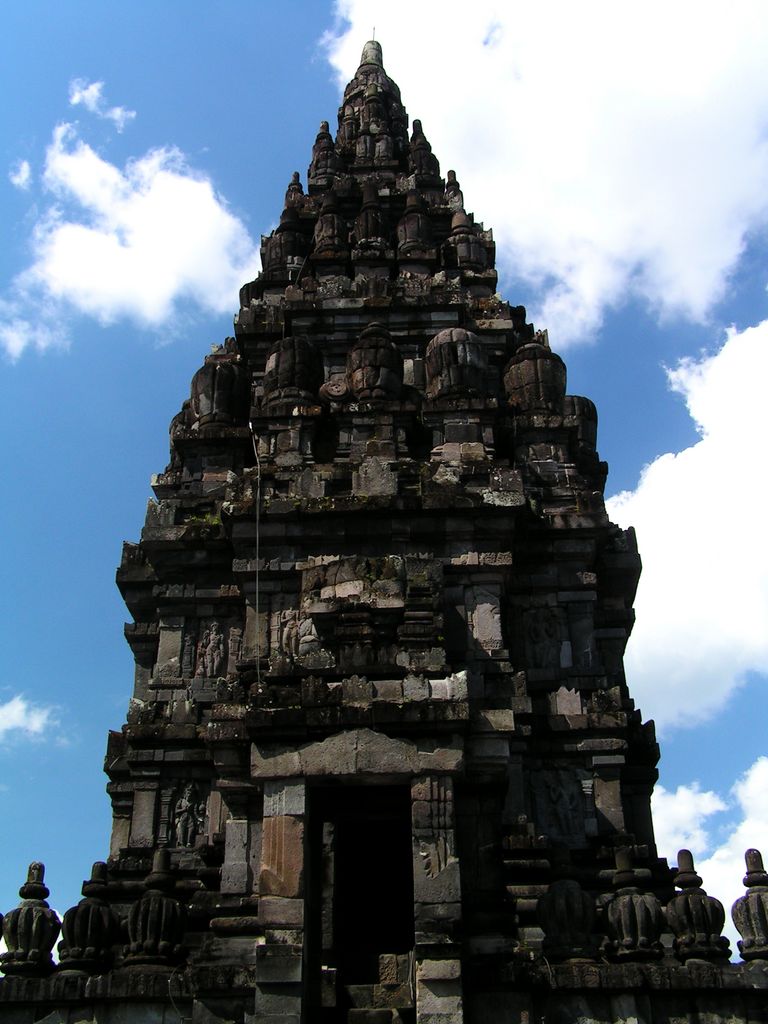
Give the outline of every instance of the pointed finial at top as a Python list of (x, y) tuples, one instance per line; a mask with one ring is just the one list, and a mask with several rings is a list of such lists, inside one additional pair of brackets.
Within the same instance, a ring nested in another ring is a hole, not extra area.
[(383, 57), (381, 44), (373, 38), (364, 45), (361, 57), (360, 65), (373, 64), (383, 67)]

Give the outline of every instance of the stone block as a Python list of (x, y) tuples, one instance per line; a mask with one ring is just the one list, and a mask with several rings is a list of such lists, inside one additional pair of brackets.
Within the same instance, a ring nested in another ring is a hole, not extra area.
[(292, 899), (303, 895), (304, 843), (304, 823), (302, 818), (289, 815), (264, 817), (262, 836), (262, 864), (259, 879), (259, 890), (262, 895), (285, 897)]
[[(261, 984), (277, 985), (279, 983), (282, 991), (284, 985), (288, 983), (300, 984), (302, 980), (302, 954), (290, 954), (285, 956), (275, 955), (259, 956), (253, 968), (254, 980)], [(282, 992), (284, 998), (286, 993)]]
[(423, 981), (451, 981), (459, 978), (461, 974), (461, 961), (456, 959), (423, 960), (418, 963), (416, 971), (417, 977)]
[(300, 899), (285, 898), (277, 896), (263, 896), (259, 902), (259, 919), (264, 926), (268, 925), (272, 926), (301, 927), (304, 921), (304, 901)]
[(461, 1014), (462, 1008), (461, 984), (458, 978), (447, 980), (427, 980), (417, 975), (416, 991), (417, 1013), (420, 1020), (422, 1014), (456, 1015)]
[(304, 783), (299, 781), (266, 780), (264, 784), (264, 816), (277, 816), (284, 815), (301, 816), (305, 814), (306, 794), (306, 788)]
[(414, 899), (419, 902), (436, 904), (459, 902), (461, 894), (459, 866), (458, 861), (449, 850), (453, 845), (452, 838), (431, 835), (424, 838), (416, 838), (414, 844)]
[(347, 1020), (348, 1024), (391, 1024), (398, 1019), (396, 1012), (390, 1009), (358, 1008), (353, 1008), (347, 1011)]
[(405, 701), (411, 702), (424, 701), (429, 698), (429, 682), (422, 676), (407, 674), (403, 681), (403, 697)]
[(150, 848), (154, 846), (155, 837), (154, 833), (155, 817), (156, 789), (137, 789), (134, 793), (130, 835), (130, 845), (133, 847)]

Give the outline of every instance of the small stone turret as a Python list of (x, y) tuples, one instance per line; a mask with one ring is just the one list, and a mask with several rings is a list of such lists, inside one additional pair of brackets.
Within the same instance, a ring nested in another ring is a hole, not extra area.
[(83, 899), (64, 914), (62, 925), (62, 940), (59, 944), (59, 957), (62, 970), (90, 974), (104, 972), (112, 963), (113, 949), (119, 938), (119, 920), (105, 898), (107, 890), (107, 864), (97, 861), (93, 866), (90, 880), (84, 881), (82, 888)]
[(45, 867), (40, 861), (29, 864), (27, 879), (18, 891), (22, 899), (19, 906), (5, 915), (3, 923), (3, 937), (7, 950), (0, 955), (0, 968), (7, 975), (45, 976), (53, 971), (54, 965), (51, 953), (60, 930), (61, 924), (55, 912), (51, 909), (46, 901), (50, 893), (44, 882)]
[(744, 960), (768, 960), (768, 875), (765, 871), (761, 852), (756, 849), (748, 849), (745, 855), (747, 871), (743, 880), (748, 892), (734, 902), (732, 910), (734, 923), (742, 937), (737, 944)]

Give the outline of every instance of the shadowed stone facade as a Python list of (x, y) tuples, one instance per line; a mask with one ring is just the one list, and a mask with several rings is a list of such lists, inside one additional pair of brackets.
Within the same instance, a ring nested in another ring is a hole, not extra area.
[[(746, 895), (734, 909), (743, 962), (730, 964), (722, 906), (706, 894), (687, 850), (674, 870), (657, 856), (649, 808), (658, 755), (652, 723), (643, 723), (627, 690), (622, 664), (640, 566), (633, 533), (608, 522), (602, 497), (607, 468), (596, 453), (596, 407), (586, 398), (566, 394), (566, 366), (524, 314), (498, 296), (493, 235), (468, 212), (454, 171), (444, 179), (420, 121), (409, 122), (397, 87), (383, 69), (380, 45), (370, 41), (340, 106), (335, 140), (324, 121), (313, 145), (306, 192), (294, 173), (277, 229), (262, 241), (262, 273), (242, 288), (234, 335), (205, 360), (170, 428), (171, 464), (157, 476), (140, 543), (125, 545), (117, 581), (133, 619), (125, 631), (136, 660), (135, 688), (123, 731), (110, 734), (106, 763), (114, 820), (109, 860), (95, 865), (80, 902), (58, 922), (37, 863), (4, 924), (0, 1021), (129, 1022), (395, 1024), (766, 1021), (768, 878), (757, 850), (747, 852)], [(58, 967), (50, 958), (61, 929)]]

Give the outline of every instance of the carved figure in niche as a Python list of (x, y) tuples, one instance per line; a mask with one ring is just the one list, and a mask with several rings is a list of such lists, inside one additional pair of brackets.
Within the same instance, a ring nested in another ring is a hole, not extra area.
[(399, 350), (385, 327), (378, 323), (373, 323), (363, 330), (358, 340), (349, 352), (347, 358), (347, 378), (350, 390), (357, 400), (398, 400), (402, 389), (403, 373), (403, 361)]
[(413, 123), (413, 131), (410, 142), (410, 156), (411, 168), (417, 175), (432, 178), (439, 178), (440, 173), (439, 162), (432, 152), (431, 146), (424, 135), (421, 120), (415, 119)]
[(328, 121), (322, 121), (313, 148), (311, 162), (308, 173), (309, 183), (322, 184), (330, 183), (338, 167), (338, 162), (332, 137), (328, 131)]
[(336, 194), (331, 190), (324, 198), (319, 217), (316, 224), (314, 233), (315, 253), (325, 255), (344, 255), (348, 250), (348, 233), (346, 223), (339, 213)]
[(198, 645), (198, 662), (195, 675), (199, 677), (214, 678), (221, 674), (224, 660), (224, 637), (218, 623), (214, 621), (204, 632), (203, 636)]
[(193, 846), (203, 827), (204, 819), (205, 803), (201, 800), (196, 785), (192, 782), (188, 782), (183, 788), (173, 807), (173, 814), (172, 833), (177, 846), (189, 848)]
[(228, 673), (235, 673), (237, 664), (241, 657), (242, 645), (242, 629), (234, 626), (229, 628), (228, 647), (228, 652), (229, 656), (228, 663)]
[(291, 609), (282, 613), (282, 622), (280, 640), (281, 651), (283, 655), (291, 659), (295, 659), (299, 653), (299, 634), (295, 610)]
[(305, 656), (315, 652), (320, 648), (320, 639), (313, 619), (309, 616), (300, 619), (298, 623), (298, 656)]
[(559, 625), (558, 616), (552, 609), (542, 608), (527, 612), (525, 618), (525, 636), (527, 659), (530, 668), (558, 668), (560, 663)]
[(445, 189), (445, 197), (446, 205), (454, 209), (464, 209), (464, 197), (454, 170), (447, 171), (447, 179)]
[(426, 212), (422, 198), (418, 191), (414, 190), (408, 192), (405, 212), (397, 226), (398, 252), (404, 256), (414, 252), (421, 252), (431, 249), (433, 245), (433, 238), (430, 218)]
[(536, 823), (540, 832), (547, 835), (551, 840), (568, 840), (582, 835), (584, 823), (583, 791), (576, 772), (568, 769), (545, 769), (532, 776)]

